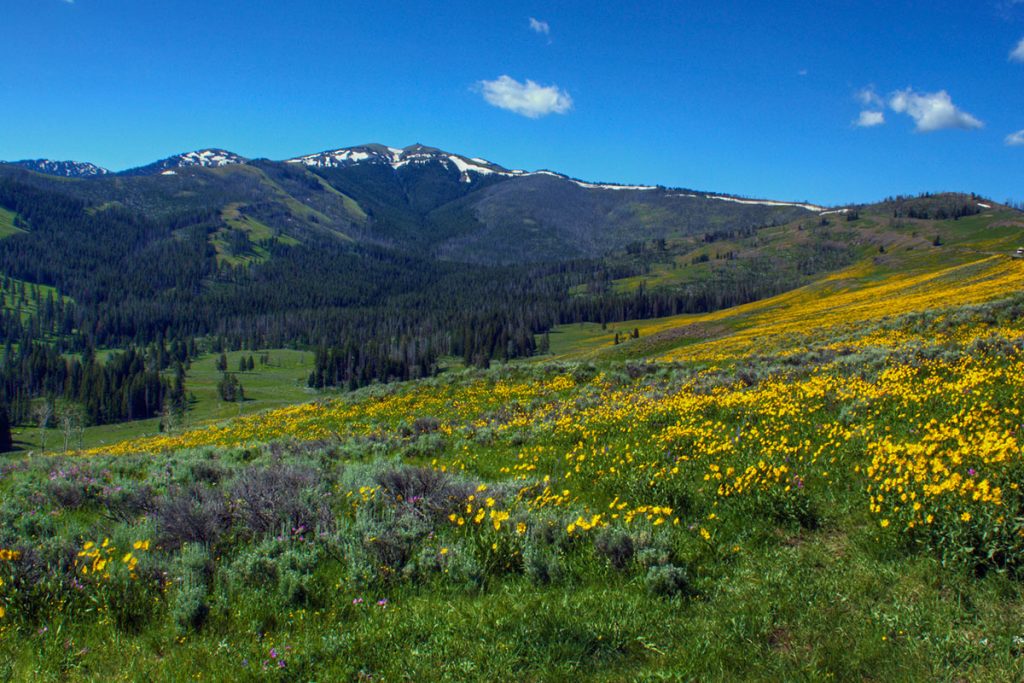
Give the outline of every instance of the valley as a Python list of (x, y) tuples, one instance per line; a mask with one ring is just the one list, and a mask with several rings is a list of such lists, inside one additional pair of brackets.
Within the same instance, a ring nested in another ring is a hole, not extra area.
[[(14, 451), (0, 458), (0, 670), (6, 677), (85, 680), (104, 676), (113, 660), (126, 680), (237, 679), (664, 680), (1012, 680), (1021, 672), (1021, 380), (1024, 376), (1024, 262), (1012, 256), (1024, 239), (1021, 211), (969, 193), (924, 195), (830, 209), (793, 203), (750, 204), (666, 188), (623, 188), (516, 170), (423, 147), (362, 146), (280, 162), (249, 161), (216, 149), (128, 172), (68, 180), (0, 166), (0, 218), (12, 229), (0, 242), (4, 270), (5, 397), (15, 415)], [(163, 400), (146, 419), (114, 419), (112, 396), (149, 405), (142, 376)], [(63, 423), (78, 395), (102, 422)], [(52, 400), (54, 420), (42, 439), (36, 408)], [(76, 373), (110, 388), (97, 404)]]

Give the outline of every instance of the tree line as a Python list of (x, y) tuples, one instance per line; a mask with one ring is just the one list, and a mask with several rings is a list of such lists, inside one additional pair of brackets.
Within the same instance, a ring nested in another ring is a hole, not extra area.
[[(453, 356), (475, 366), (535, 354), (537, 337), (559, 323), (618, 321), (715, 310), (775, 294), (795, 285), (792, 275), (767, 265), (723, 272), (713, 280), (666, 289), (617, 292), (609, 283), (644, 272), (644, 260), (579, 259), (567, 262), (502, 266), (448, 262), (386, 246), (348, 242), (331, 235), (309, 233), (300, 244), (265, 241), (268, 260), (240, 265), (219, 262), (210, 236), (226, 227), (213, 198), (209, 207), (151, 214), (122, 205), (93, 204), (7, 176), (0, 178), (0, 205), (17, 213), (24, 232), (0, 240), (0, 268), (9, 297), (0, 316), (0, 338), (9, 345), (3, 368), (4, 396), (14, 422), (24, 421), (32, 401), (41, 396), (58, 396), (82, 402), (92, 423), (154, 416), (175, 386), (161, 379), (161, 372), (196, 355), (196, 339), (205, 339), (205, 351), (291, 347), (317, 350), (310, 386), (359, 387), (377, 381), (407, 380), (435, 373), (440, 357)], [(813, 252), (799, 272), (812, 271), (839, 254)], [(667, 248), (662, 239), (650, 250), (633, 245), (630, 256), (658, 258)], [(124, 353), (105, 363), (95, 362), (94, 348), (123, 348)], [(225, 376), (221, 395), (241, 396), (241, 390)], [(738, 232), (706, 235), (707, 242), (739, 236)], [(23, 281), (54, 288), (48, 291), (31, 284), (21, 292)]]

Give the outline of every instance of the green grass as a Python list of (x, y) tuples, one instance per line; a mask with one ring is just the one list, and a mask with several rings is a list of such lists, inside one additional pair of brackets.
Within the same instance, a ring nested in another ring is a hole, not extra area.
[(355, 222), (364, 223), (368, 218), (368, 216), (359, 204), (352, 198), (336, 189), (320, 176), (314, 174), (313, 176), (325, 191), (342, 198), (345, 209)]
[(236, 203), (227, 205), (221, 212), (221, 218), (233, 229), (243, 232), (249, 237), (252, 242), (269, 240), (273, 238), (274, 232), (272, 228), (240, 212), (242, 205)]
[[(227, 352), (229, 371), (237, 376), (244, 389), (245, 402), (224, 402), (219, 396), (217, 385), (222, 375), (215, 367), (219, 354), (207, 355), (194, 360), (186, 376), (186, 392), (195, 399), (190, 404), (184, 428), (311, 400), (320, 394), (306, 386), (313, 362), (313, 353), (286, 349), (274, 349), (254, 352), (245, 351)], [(152, 418), (121, 423), (88, 427), (83, 430), (81, 443), (84, 448), (92, 448), (159, 433), (160, 418)], [(20, 450), (39, 452), (42, 440), (38, 427), (22, 426), (14, 429), (15, 446)], [(59, 452), (63, 449), (64, 437), (61, 430), (52, 427), (46, 431), (46, 450)], [(239, 359), (252, 354), (257, 362), (253, 371), (241, 372), (237, 371)], [(270, 354), (270, 365), (260, 365), (259, 359), (262, 354)], [(79, 442), (76, 436), (70, 446), (76, 448)]]
[[(109, 538), (118, 549), (109, 583), (78, 577), (81, 588), (61, 588), (53, 578), (67, 573), (55, 564), (36, 591), (6, 574), (7, 587), (19, 586), (0, 633), (0, 678), (14, 680), (256, 680), (815, 681), (1019, 680), (1024, 672), (1024, 584), (994, 570), (981, 578), (956, 562), (945, 563), (929, 548), (885, 538), (863, 504), (863, 492), (842, 485), (815, 490), (817, 523), (805, 526), (753, 505), (693, 498), (679, 527), (637, 525), (630, 531), (640, 552), (620, 570), (607, 561), (593, 536), (570, 540), (564, 525), (577, 511), (534, 509), (516, 518), (542, 529), (545, 518), (555, 520), (550, 532), (522, 536), (522, 558), (547, 557), (556, 569), (542, 575), (525, 566), (484, 571), (469, 559), (487, 551), (492, 537), (484, 523), (481, 544), (440, 516), (393, 517), (406, 502), (383, 494), (357, 509), (352, 504), (386, 472), (408, 472), (408, 465), (450, 461), (471, 448), (476, 462), (510, 462), (541, 445), (556, 450), (552, 472), (563, 471), (562, 437), (538, 420), (536, 429), (495, 437), (432, 434), (403, 436), (382, 415), (372, 437), (317, 445), (283, 444), (235, 449), (194, 449), (155, 456), (98, 457), (84, 460), (0, 458), (11, 469), (0, 482), (0, 547), (36, 545), (43, 557), (74, 557), (85, 542)], [(166, 590), (147, 588), (142, 602), (128, 603), (126, 597), (145, 584), (117, 572), (118, 560), (133, 540), (162, 536), (152, 512), (125, 517), (114, 513), (121, 488), (160, 500), (196, 485), (230, 501), (236, 513), (245, 507), (232, 488), (235, 477), (296, 467), (314, 472), (313, 492), (260, 500), (271, 506), (327, 504), (338, 521), (308, 541), (290, 526), (253, 538), (242, 522), (210, 548), (194, 546), (188, 552), (205, 560), (189, 564), (173, 545), (138, 552), (145, 572), (173, 577)], [(464, 475), (483, 505), (487, 495), (507, 506), (521, 483), (506, 472), (473, 466)], [(691, 593), (671, 595), (655, 593), (645, 561), (658, 566), (666, 560), (686, 569)], [(181, 624), (185, 587), (199, 585), (207, 611), (199, 627)], [(358, 394), (370, 408), (410, 387), (378, 387)], [(623, 449), (650, 426), (638, 422), (632, 434), (609, 429), (609, 447)], [(498, 370), (451, 381), (493, 384), (508, 374)], [(405, 547), (413, 549), (401, 559), (379, 560), (375, 548)], [(589, 399), (585, 382), (561, 396), (567, 405)], [(197, 362), (196, 375), (211, 381), (217, 374), (211, 357)], [(587, 495), (595, 481), (563, 480), (578, 495)], [(93, 492), (80, 503), (63, 492), (78, 486)], [(714, 531), (713, 539), (704, 543), (693, 530), (705, 524)], [(434, 564), (443, 547), (451, 564)], [(384, 571), (392, 561), (407, 569)]]
[[(392, 591), (387, 608), (376, 608), (374, 594), (340, 590), (335, 608), (282, 613), (278, 627), (262, 639), (255, 631), (207, 632), (180, 640), (172, 628), (149, 630), (144, 637), (126, 637), (115, 629), (55, 621), (47, 633), (28, 635), (17, 650), (0, 645), (11, 673), (19, 679), (38, 669), (75, 680), (107, 675), (110, 661), (127, 680), (185, 681), (200, 671), (217, 680), (443, 680), (608, 681), (631, 680), (872, 680), (901, 681), (941, 680), (951, 665), (972, 680), (995, 680), (1021, 671), (1011, 653), (1022, 607), (1016, 590), (997, 579), (974, 586), (959, 576), (936, 578), (934, 563), (881, 564), (846, 554), (837, 558), (826, 539), (808, 538), (798, 548), (749, 554), (725, 569), (721, 587), (690, 603), (652, 598), (641, 587), (598, 576), (572, 588), (536, 586), (526, 581), (509, 581), (482, 595), (441, 588)], [(364, 595), (371, 605), (361, 610), (344, 609), (356, 595)], [(279, 650), (288, 670), (278, 670), (269, 650)], [(944, 593), (951, 593), (970, 606), (962, 611)], [(1015, 597), (1008, 603), (1002, 594), (1010, 588)]]
[(22, 229), (14, 226), (14, 222), (16, 214), (4, 208), (0, 207), (0, 239), (16, 234), (26, 232)]
[[(246, 401), (237, 403), (230, 403), (221, 401), (216, 386), (222, 375), (216, 368), (217, 354), (208, 355), (195, 360), (187, 374), (186, 391), (194, 395), (197, 401), (190, 411), (190, 417), (195, 423), (221, 419), (310, 400), (316, 397), (318, 393), (307, 387), (308, 378), (313, 366), (313, 352), (276, 349), (267, 351), (247, 351), (227, 352), (228, 371), (236, 375), (243, 385)], [(256, 362), (254, 371), (238, 372), (239, 359), (254, 356)], [(265, 366), (258, 363), (262, 353), (270, 354), (270, 364)]]
[[(532, 358), (527, 362), (544, 362), (552, 360), (597, 360), (609, 362), (644, 359), (658, 356), (673, 350), (723, 335), (735, 325), (734, 320), (710, 325), (701, 324), (689, 326), (689, 315), (670, 318), (627, 321), (609, 324), (602, 331), (600, 323), (586, 323), (558, 326), (549, 333), (550, 354)], [(630, 336), (634, 330), (639, 330), (641, 336), (635, 339)], [(614, 344), (616, 332), (620, 338), (620, 344)], [(679, 321), (674, 327), (668, 321)]]
[[(888, 277), (930, 272), (978, 261), (985, 256), (1010, 254), (1024, 242), (1024, 223), (1019, 212), (996, 211), (954, 220), (893, 219), (885, 215), (869, 213), (849, 222), (842, 215), (831, 216), (830, 226), (816, 226), (816, 218), (760, 230), (754, 237), (734, 242), (717, 242), (701, 247), (681, 240), (672, 245), (678, 267), (656, 262), (649, 274), (613, 281), (614, 290), (628, 292), (643, 284), (649, 291), (680, 286), (713, 278), (716, 271), (743, 267), (752, 256), (774, 262), (785, 268), (793, 248), (812, 239), (836, 240), (854, 245), (860, 268), (856, 277), (843, 285), (857, 287), (878, 283)], [(687, 314), (657, 319), (630, 320), (608, 324), (605, 330), (595, 323), (560, 325), (550, 331), (550, 359), (619, 361), (656, 357), (678, 348), (725, 335), (748, 324), (751, 319), (770, 310), (774, 297), (741, 307), (720, 311), (711, 325), (704, 322), (705, 314)], [(826, 272), (806, 278), (808, 293), (826, 285)], [(720, 261), (713, 256), (732, 250), (741, 254), (736, 261)], [(711, 261), (693, 264), (692, 257), (708, 252)], [(638, 340), (625, 339), (637, 327), (642, 337)], [(616, 331), (625, 342), (614, 346)], [(934, 235), (940, 235), (941, 246), (933, 245)]]
[[(276, 237), (272, 228), (242, 213), (243, 204), (233, 203), (224, 207), (221, 212), (221, 218), (228, 226), (211, 234), (209, 240), (216, 252), (218, 261), (236, 265), (265, 262), (269, 257), (269, 252), (264, 246), (256, 243), (272, 240)], [(247, 249), (239, 253), (233, 253), (229, 238), (232, 231), (244, 234), (247, 241)], [(298, 244), (296, 239), (282, 235), (278, 240), (284, 243)]]
[[(44, 303), (51, 294), (55, 300), (61, 296), (55, 287), (32, 283), (14, 278), (8, 278), (9, 287), (3, 288), (2, 281), (0, 277), (0, 305), (4, 310), (11, 311), (21, 310), (22, 321), (26, 321), (37, 312), (36, 299), (36, 291)], [(19, 294), (23, 285), (25, 290), (24, 298)], [(65, 302), (73, 301), (69, 297), (62, 296)]]
[[(298, 417), (268, 415), (263, 429), (294, 422), (296, 432), (276, 443), (254, 444), (246, 426), (242, 446), (213, 446), (229, 429), (218, 430), (206, 445), (157, 453), (72, 459), (0, 455), (0, 548), (25, 548), (24, 567), (1, 561), (0, 680), (403, 680), (1024, 681), (1024, 583), (1019, 559), (972, 553), (955, 525), (932, 533), (882, 525), (867, 504), (864, 469), (872, 456), (863, 436), (834, 442), (809, 464), (805, 457), (830, 429), (851, 427), (918, 442), (930, 416), (943, 423), (985, 401), (991, 416), (1005, 416), (1019, 398), (1020, 357), (1012, 338), (975, 345), (864, 351), (837, 364), (787, 356), (749, 360), (750, 386), (731, 373), (670, 364), (637, 378), (621, 360), (655, 357), (668, 350), (771, 319), (786, 304), (768, 300), (682, 328), (700, 317), (561, 326), (551, 333), (551, 359), (595, 359), (598, 366), (513, 363), (481, 371), (457, 369), (418, 383), (368, 387), (311, 411), (333, 429), (313, 430)], [(1019, 239), (1020, 227), (993, 228), (983, 220), (890, 223), (879, 215), (834, 227), (863, 241), (864, 262), (794, 295), (798, 300), (955, 264), (979, 262), (948, 277), (972, 277), (999, 260), (978, 261), (988, 250)], [(195, 359), (187, 377), (192, 425), (309, 400), (318, 395), (305, 388), (313, 354), (275, 349), (269, 366), (236, 372), (247, 351), (226, 354), (249, 400), (226, 404), (217, 397), (217, 354)], [(792, 467), (777, 487), (727, 497), (705, 482), (722, 434), (742, 454), (737, 471), (761, 458)], [(611, 495), (626, 502), (671, 505), (679, 523), (614, 522), (604, 531), (574, 532), (568, 527), (598, 511), (609, 516)], [(670, 408), (677, 392), (705, 409), (712, 433), (660, 439), (688, 410)], [(82, 574), (73, 564), (86, 541), (115, 544), (109, 580)], [(156, 420), (87, 429), (87, 446), (156, 432)], [(968, 329), (1019, 323), (1011, 302), (961, 318)], [(450, 520), (474, 505), (512, 513), (503, 530)], [(120, 557), (140, 538), (154, 539), (151, 551), (140, 551), (142, 578), (130, 579)], [(799, 236), (784, 226), (763, 231), (754, 247), (772, 253)], [(812, 379), (831, 374), (859, 390), (817, 395)], [(528, 503), (543, 486), (566, 493), (564, 503)], [(623, 533), (629, 538), (629, 558), (617, 568), (610, 558)], [(951, 375), (937, 385), (927, 373), (947, 362)], [(777, 397), (762, 405), (743, 402), (761, 390)], [(649, 411), (619, 412), (648, 398), (658, 404)], [(1020, 510), (1021, 494), (1007, 491), (1006, 510)], [(946, 389), (910, 400), (919, 384)], [(636, 326), (641, 336), (613, 346), (615, 331), (625, 337)], [(900, 379), (880, 380), (876, 374), (895, 365)], [(781, 459), (785, 434), (798, 457)], [(921, 320), (910, 314), (902, 323), (920, 333)], [(945, 245), (932, 247), (933, 230), (941, 230)], [(655, 269), (647, 286), (673, 272)], [(780, 489), (799, 470), (800, 486)], [(677, 584), (658, 580), (673, 569)], [(674, 464), (683, 474), (660, 478)]]
[[(263, 172), (259, 171), (263, 181), (272, 187), (278, 200), (287, 207), (295, 219), (311, 227), (317, 228), (323, 225), (328, 225), (332, 222), (326, 215), (300, 202), (287, 193), (281, 186), (272, 180)], [(344, 197), (344, 205), (347, 212), (357, 220), (365, 220), (366, 215), (354, 200), (336, 191), (334, 192)], [(321, 228), (341, 239), (347, 241), (354, 241), (351, 237), (340, 231)], [(318, 182), (323, 186), (330, 187), (323, 180), (317, 177)]]

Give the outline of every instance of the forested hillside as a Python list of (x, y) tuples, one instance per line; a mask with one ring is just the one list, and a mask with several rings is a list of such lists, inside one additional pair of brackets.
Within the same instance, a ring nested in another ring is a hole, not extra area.
[[(707, 234), (696, 240), (632, 243), (574, 286), (567, 300), (609, 315), (682, 304), (686, 292), (705, 291), (741, 300), (744, 290), (711, 284), (789, 277), (796, 288), (730, 308), (656, 318), (562, 323), (536, 336), (534, 357), (484, 368), (449, 366), (444, 373), (408, 382), (357, 388), (358, 344), (317, 347), (309, 381), (315, 388), (339, 383), (354, 389), (241, 417), (188, 426), (50, 457), (6, 457), (0, 473), (0, 664), (9, 676), (100, 677), (115, 657), (128, 678), (358, 679), (494, 679), (1017, 680), (1022, 667), (1022, 522), (1020, 396), (1024, 374), (1024, 260), (1013, 257), (1024, 233), (1022, 214), (967, 195), (905, 198), (758, 230)], [(212, 366), (255, 380), (252, 353), (209, 354), (173, 344), (150, 361)], [(52, 308), (39, 295), (12, 282), (13, 300), (34, 310)], [(548, 276), (586, 272), (561, 265)]]
[[(309, 386), (349, 388), (434, 375), (446, 357), (484, 368), (492, 361), (528, 357), (545, 350), (544, 332), (568, 321), (606, 323), (632, 318), (714, 310), (784, 291), (813, 273), (847, 262), (857, 249), (823, 233), (797, 247), (801, 257), (780, 263), (759, 253), (724, 255), (729, 264), (691, 263), (698, 276), (678, 286), (621, 290), (609, 285), (618, 279), (642, 276), (658, 263), (674, 265), (696, 246), (732, 238), (753, 238), (759, 230), (816, 213), (807, 205), (749, 201), (660, 188), (595, 185), (547, 172), (527, 173), (417, 145), (401, 150), (376, 145), (324, 153), (282, 162), (244, 159), (223, 150), (200, 150), (118, 174), (94, 172), (86, 165), (28, 162), (0, 167), (0, 208), (9, 226), (0, 244), (0, 269), (19, 298), (5, 304), (0, 331), (7, 345), (2, 400), (15, 424), (29, 424), (38, 401), (66, 400), (78, 406), (89, 425), (166, 413), (171, 375), (183, 376), (194, 353), (290, 347), (319, 350)], [(80, 382), (96, 349), (113, 350), (119, 367), (144, 366), (117, 380)], [(192, 349), (192, 355), (166, 363), (170, 347)], [(127, 389), (144, 373), (146, 389)], [(145, 393), (140, 409), (128, 393)], [(27, 300), (19, 287), (36, 293)]]

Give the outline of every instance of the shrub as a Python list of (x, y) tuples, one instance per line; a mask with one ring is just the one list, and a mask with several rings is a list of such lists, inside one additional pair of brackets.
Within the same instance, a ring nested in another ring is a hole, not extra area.
[(380, 471), (375, 477), (376, 482), (397, 501), (412, 505), (436, 517), (445, 516), (473, 492), (473, 486), (468, 482), (459, 481), (449, 474), (428, 468), (412, 467), (402, 467)]
[(475, 553), (460, 545), (453, 545), (446, 557), (446, 577), (452, 583), (465, 589), (474, 591), (483, 589), (487, 582), (487, 573), (485, 569), (480, 563)]
[(118, 629), (134, 633), (140, 632), (153, 616), (165, 586), (165, 574), (156, 567), (147, 549), (133, 546), (133, 541), (122, 533), (112, 540), (90, 541), (76, 556), (78, 577), (92, 606), (102, 615), (109, 615)]
[(130, 522), (142, 515), (154, 513), (158, 508), (155, 494), (152, 488), (147, 485), (137, 486), (129, 484), (104, 491), (101, 497), (101, 502), (109, 517), (117, 521)]
[(439, 433), (422, 434), (409, 443), (404, 453), (407, 457), (425, 459), (438, 457), (442, 455), (446, 446), (446, 442), (444, 436)]
[(822, 520), (817, 507), (804, 488), (794, 488), (789, 491), (784, 491), (773, 488), (758, 493), (751, 498), (756, 511), (779, 524), (795, 524), (805, 529), (812, 530), (818, 529), (821, 525)]
[(596, 537), (594, 546), (597, 553), (607, 559), (614, 568), (621, 571), (627, 568), (634, 556), (635, 550), (633, 541), (629, 534), (624, 531), (605, 529)]
[(262, 469), (249, 469), (240, 474), (231, 486), (230, 493), (236, 517), (251, 533), (260, 536), (279, 531), (297, 528), (314, 529), (328, 525), (333, 518), (327, 505), (317, 472), (313, 468), (297, 466), (279, 466)]
[(414, 509), (408, 506), (402, 508), (374, 506), (366, 506), (358, 509), (355, 530), (362, 550), (371, 560), (381, 578), (388, 579), (401, 572), (414, 555), (419, 542), (433, 530), (433, 524), (421, 515), (415, 513)]
[(228, 471), (221, 464), (214, 460), (203, 459), (189, 462), (189, 479), (194, 482), (207, 484), (213, 486), (219, 485), (226, 476)]
[(267, 539), (242, 551), (222, 572), (229, 599), (253, 590), (261, 591), (263, 596), (272, 598), (272, 603), (286, 607), (309, 605), (316, 593), (314, 589), (314, 575), (320, 555), (319, 550), (311, 543), (297, 542), (290, 537), (278, 539)]
[(663, 531), (659, 532), (649, 527), (634, 531), (631, 537), (634, 548), (634, 559), (637, 565), (643, 569), (649, 569), (654, 567), (670, 565), (675, 557), (674, 547), (671, 535)]
[(415, 419), (412, 425), (412, 430), (414, 434), (426, 434), (438, 431), (441, 425), (440, 420), (434, 417), (427, 416), (423, 416)]
[(649, 374), (655, 374), (658, 370), (658, 364), (649, 362), (637, 363), (631, 362), (625, 364), (625, 371), (630, 378), (634, 380)]
[(189, 578), (206, 587), (212, 587), (214, 577), (215, 565), (206, 547), (199, 543), (188, 543), (182, 547), (176, 559), (174, 570), (174, 575), (182, 579)]
[(689, 578), (689, 574), (685, 568), (670, 564), (650, 567), (645, 578), (645, 584), (648, 591), (653, 595), (662, 597), (687, 596), (693, 595), (694, 591)]
[(193, 485), (186, 489), (176, 488), (170, 491), (158, 505), (154, 515), (160, 544), (168, 548), (176, 548), (186, 543), (200, 543), (206, 545), (215, 545), (225, 531), (229, 528), (231, 519), (225, 500), (221, 494), (206, 487)]
[(210, 608), (208, 600), (208, 590), (206, 586), (190, 579), (185, 579), (175, 595), (174, 601), (171, 609), (171, 615), (175, 624), (181, 632), (200, 631), (206, 622), (210, 612)]
[(572, 372), (572, 380), (577, 384), (584, 384), (592, 380), (598, 374), (598, 370), (596, 366), (589, 363), (577, 365)]
[(523, 551), (523, 568), (526, 575), (536, 584), (543, 585), (558, 583), (564, 576), (564, 566), (558, 546), (538, 543), (527, 543)]

